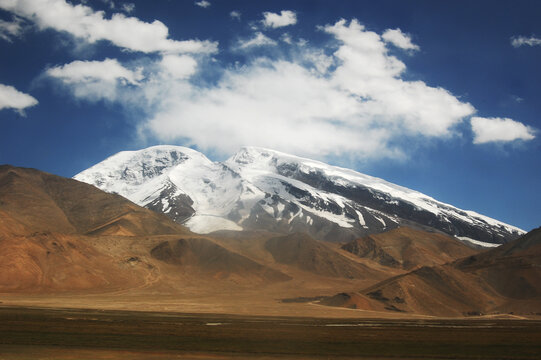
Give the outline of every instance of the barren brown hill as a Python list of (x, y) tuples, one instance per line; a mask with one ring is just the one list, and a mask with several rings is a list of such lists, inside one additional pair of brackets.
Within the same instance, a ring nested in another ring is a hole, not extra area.
[(319, 275), (333, 277), (352, 278), (367, 278), (380, 276), (379, 272), (364, 265), (355, 262), (338, 253), (322, 242), (314, 239), (308, 235), (303, 233), (292, 234), (273, 238), (266, 241), (265, 246), (266, 250), (270, 252), (276, 262), (296, 267), (303, 270)]
[(455, 316), (508, 313), (528, 315), (534, 313), (541, 313), (541, 229), (537, 229), (516, 240), (495, 249), (467, 257), (445, 265), (425, 266), (405, 274), (390, 278), (356, 293), (340, 294), (323, 302), (332, 306), (342, 306), (369, 309), (380, 309), (438, 316)]
[(203, 275), (210, 275), (215, 278), (220, 279), (225, 279), (233, 277), (256, 278), (262, 281), (272, 282), (289, 280), (292, 278), (280, 272), (260, 264), (244, 256), (226, 249), (207, 238), (197, 238), (183, 238), (162, 242), (151, 250), (151, 254), (154, 258), (164, 262), (182, 267), (185, 271), (194, 269), (196, 273)]
[(73, 180), (42, 172), (34, 169), (18, 168), (3, 164), (0, 168), (0, 211), (8, 214), (11, 219), (19, 224), (16, 231), (20, 234), (37, 231), (47, 231), (68, 234), (86, 234), (90, 233), (99, 234), (105, 232), (109, 235), (113, 235), (117, 230), (120, 235), (134, 235), (171, 234), (187, 232), (184, 227), (167, 220), (165, 216), (140, 207), (120, 196), (106, 193), (90, 185)]
[(144, 272), (129, 268), (115, 257), (100, 251), (88, 243), (84, 236), (49, 232), (37, 232), (29, 235), (0, 236), (0, 292), (49, 293), (83, 291), (109, 291), (141, 285), (145, 276)]
[[(92, 307), (265, 314), (305, 314), (311, 316), (351, 316), (351, 311), (336, 306), (368, 310), (357, 315), (389, 316), (414, 316), (418, 314), (453, 316), (502, 311), (540, 311), (540, 249), (539, 230), (517, 241), (488, 252), (478, 253), (445, 236), (406, 228), (371, 237), (369, 242), (355, 242), (362, 258), (344, 250), (337, 244), (322, 243), (305, 234), (282, 236), (267, 232), (225, 232), (203, 236), (194, 234), (164, 216), (138, 206), (119, 196), (105, 193), (95, 187), (35, 170), (0, 166), (0, 291), (4, 304), (11, 298), (11, 304), (47, 304), (57, 306)], [(321, 304), (333, 305), (328, 307), (294, 301), (286, 303), (281, 299), (324, 299)], [(453, 260), (464, 255), (462, 260), (444, 265), (425, 266)], [(406, 274), (411, 267), (419, 268)]]
[(382, 233), (372, 235), (357, 239), (341, 247), (343, 249), (360, 257), (374, 260), (385, 266), (396, 267), (408, 270), (421, 266), (428, 266), (447, 263), (457, 259), (478, 253), (480, 250), (475, 250), (463, 244), (450, 236), (439, 233), (418, 230), (408, 227), (402, 227)]
[(137, 286), (143, 283), (148, 272), (142, 269), (133, 269), (114, 253), (108, 253), (96, 248), (88, 234), (106, 231), (115, 235), (144, 236), (154, 234), (175, 234), (188, 233), (184, 228), (170, 221), (164, 216), (142, 208), (117, 195), (108, 194), (92, 186), (32, 169), (17, 168), (5, 165), (0, 168), (0, 291), (46, 292), (94, 290), (107, 291)]
[(512, 311), (529, 312), (541, 312), (541, 227), (528, 233), (519, 239), (489, 251), (457, 261), (453, 265), (464, 273), (473, 274), (481, 278), (500, 294), (507, 299), (504, 304), (496, 309), (506, 312)]

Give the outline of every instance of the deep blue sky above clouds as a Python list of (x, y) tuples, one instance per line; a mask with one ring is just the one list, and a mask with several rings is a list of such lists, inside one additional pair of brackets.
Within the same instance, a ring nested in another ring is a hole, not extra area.
[(470, 209), (528, 230), (541, 225), (540, 97), (541, 93), (541, 3), (537, 1), (257, 1), (213, 0), (203, 1), (163, 0), (149, 1), (121, 0), (0, 0), (0, 163), (36, 168), (69, 177), (119, 151), (138, 149), (157, 144), (174, 144), (194, 147), (216, 161), (225, 159), (243, 145), (263, 146), (348, 167), (415, 189), (464, 209)]

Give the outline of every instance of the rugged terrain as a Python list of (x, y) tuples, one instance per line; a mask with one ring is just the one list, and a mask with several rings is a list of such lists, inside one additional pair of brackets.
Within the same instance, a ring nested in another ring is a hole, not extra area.
[(218, 313), (253, 315), (335, 317), (385, 317), (404, 318), (434, 316), (477, 316), (481, 314), (510, 314), (530, 316), (539, 312), (539, 236), (538, 231), (487, 252), (472, 248), (457, 239), (435, 230), (428, 231), (402, 226), (383, 233), (368, 235), (346, 243), (324, 242), (302, 232), (285, 233), (262, 230), (224, 230), (208, 234), (196, 234), (162, 214), (141, 207), (118, 195), (104, 192), (91, 185), (30, 169), (2, 166), (0, 172), (0, 300), (3, 305), (12, 305)]
[(359, 308), (385, 309), (394, 311), (439, 316), (450, 316), (510, 313), (527, 314), (541, 314), (541, 228), (534, 230), (515, 241), (487, 251), (444, 264), (419, 267), (409, 273), (399, 275), (353, 293), (341, 293), (330, 298), (323, 299), (320, 303), (336, 306)]
[(224, 162), (212, 162), (201, 153), (189, 148), (174, 146), (155, 146), (143, 150), (118, 153), (75, 176), (75, 179), (92, 184), (108, 192), (120, 194), (140, 205), (163, 213), (197, 233), (208, 233), (218, 230), (263, 230), (280, 233), (304, 232), (317, 239), (333, 242), (349, 241), (362, 236), (383, 232), (402, 226), (408, 226), (439, 231), (470, 243), (486, 246), (508, 242), (523, 234), (522, 230), (471, 211), (462, 210), (418, 192), (351, 170), (262, 148), (246, 147)]

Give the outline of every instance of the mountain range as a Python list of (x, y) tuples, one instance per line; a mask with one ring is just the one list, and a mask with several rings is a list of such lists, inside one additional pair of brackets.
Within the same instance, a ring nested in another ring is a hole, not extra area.
[[(218, 312), (269, 315), (314, 316), (471, 316), (508, 313), (527, 315), (541, 312), (540, 253), (540, 229), (536, 230), (489, 251), (469, 246), (455, 237), (428, 227), (398, 225), (386, 231), (369, 234), (344, 243), (318, 240), (307, 233), (258, 230), (223, 230), (207, 234), (197, 234), (161, 213), (140, 207), (122, 196), (105, 192), (91, 185), (35, 170), (3, 165), (0, 170), (0, 297), (3, 304), (128, 309), (150, 309), (162, 311)], [(161, 174), (152, 176), (159, 184), (167, 166), (163, 166)], [(139, 174), (126, 171), (125, 177), (133, 179)], [(146, 169), (155, 175), (159, 170), (157, 165)], [(190, 198), (194, 205), (203, 203), (201, 198)], [(224, 165), (210, 162), (213, 170)], [(231, 175), (229, 180), (239, 181), (240, 176)], [(219, 201), (224, 202), (228, 193), (224, 192)], [(126, 187), (126, 183), (118, 182), (118, 188)], [(248, 188), (253, 184), (241, 183)]]
[(208, 233), (219, 230), (263, 230), (287, 234), (303, 231), (317, 239), (332, 242), (350, 241), (363, 236), (380, 233), (406, 225), (412, 227), (445, 233), (470, 244), (488, 247), (508, 242), (524, 234), (523, 230), (471, 211), (463, 210), (436, 200), (419, 192), (355, 171), (263, 148), (245, 147), (224, 162), (214, 162), (193, 149), (176, 146), (155, 146), (143, 150), (120, 152), (76, 175), (74, 179), (91, 184), (105, 191), (122, 195), (139, 205), (163, 213), (176, 222), (185, 225), (196, 233)]

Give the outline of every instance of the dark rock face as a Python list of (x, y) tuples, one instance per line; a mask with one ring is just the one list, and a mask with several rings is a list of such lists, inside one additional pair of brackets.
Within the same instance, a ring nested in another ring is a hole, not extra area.
[(160, 193), (160, 195), (154, 200), (146, 205), (144, 207), (157, 212), (163, 213), (174, 221), (181, 224), (192, 216), (195, 212), (192, 206), (194, 201), (188, 196), (184, 194), (180, 194), (176, 195), (176, 186), (170, 182)]
[[(397, 223), (396, 218), (413, 222), (439, 230), (450, 235), (467, 237), (485, 242), (501, 244), (518, 238), (520, 234), (510, 232), (504, 228), (491, 226), (485, 222), (484, 226), (477, 226), (458, 218), (439, 217), (432, 213), (418, 208), (407, 202), (393, 198), (388, 194), (365, 187), (357, 186), (342, 186), (332, 181), (319, 171), (303, 172), (294, 164), (284, 164), (277, 167), (279, 174), (302, 182), (320, 190), (342, 196), (357, 204), (362, 208), (370, 208), (386, 214), (393, 214), (394, 220), (384, 216), (386, 224), (395, 224), (387, 227), (383, 230), (389, 230), (396, 227)], [(364, 212), (364, 216), (368, 227), (374, 230), (366, 233), (377, 233), (383, 231), (374, 223), (373, 214)], [(324, 209), (338, 214), (342, 209), (328, 205)], [(343, 210), (354, 219), (354, 214), (347, 207)], [(308, 198), (304, 201), (308, 204), (313, 203), (312, 199)], [(468, 213), (462, 212), (460, 216), (469, 217)], [(296, 194), (297, 190), (293, 189), (292, 193)]]

